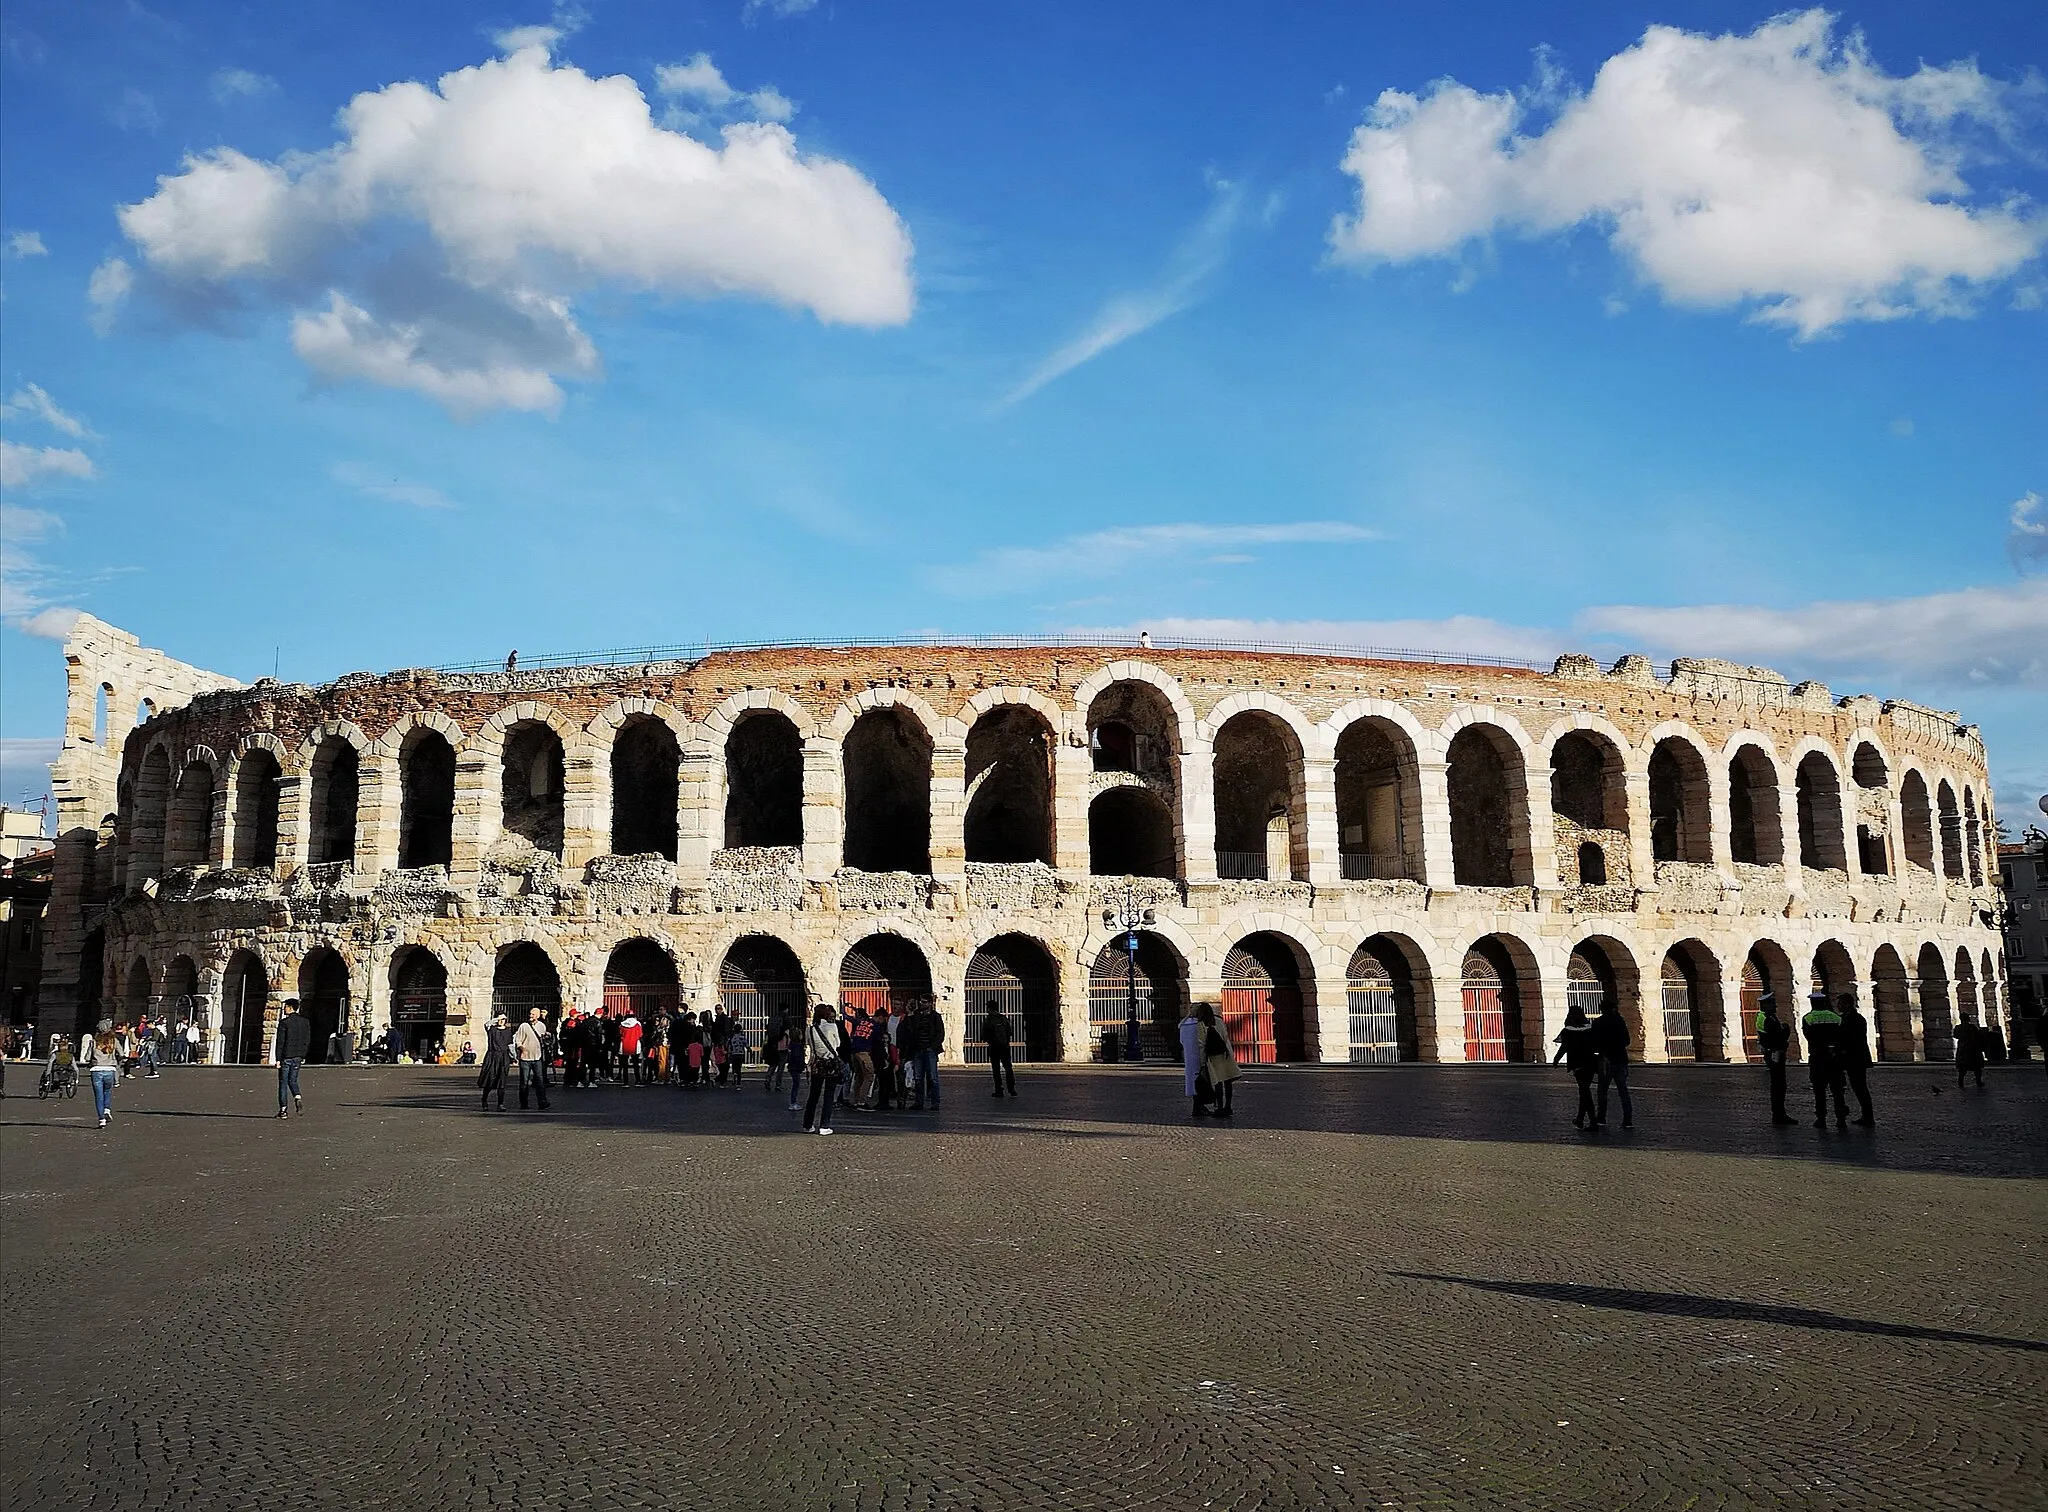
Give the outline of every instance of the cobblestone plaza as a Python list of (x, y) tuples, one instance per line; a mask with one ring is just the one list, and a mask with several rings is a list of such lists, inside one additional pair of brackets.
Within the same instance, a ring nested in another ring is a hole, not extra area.
[(2048, 1082), (2037, 1063), (1991, 1068), (1985, 1092), (1956, 1093), (1949, 1066), (1877, 1067), (1875, 1132), (1768, 1128), (1759, 1069), (1642, 1067), (1635, 1132), (1592, 1140), (1571, 1130), (1569, 1079), (1533, 1068), (1278, 1068), (1249, 1073), (1235, 1128), (1190, 1123), (1176, 1077), (1158, 1069), (1029, 1068), (1020, 1100), (995, 1102), (972, 1070), (949, 1071), (942, 1113), (842, 1117), (838, 1139), (804, 1138), (762, 1088), (559, 1091), (551, 1115), (479, 1116), (466, 1074), (420, 1068), (308, 1068), (306, 1116), (278, 1124), (264, 1069), (177, 1069), (120, 1087), (112, 1127), (94, 1131), (88, 1101), (40, 1102), (18, 1065), (4, 1105), (5, 1502), (10, 1508), (1255, 1507), (2039, 1507), (2048, 1393), (2048, 1295), (2041, 1278)]

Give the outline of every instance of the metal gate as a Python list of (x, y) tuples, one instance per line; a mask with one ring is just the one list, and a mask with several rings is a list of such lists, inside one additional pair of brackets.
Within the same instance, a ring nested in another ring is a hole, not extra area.
[(1394, 1064), (1400, 1060), (1398, 1012), (1392, 978), (1384, 964), (1363, 948), (1353, 955), (1347, 975), (1347, 990), (1349, 1058), (1355, 1064)]
[(1056, 1061), (1061, 1058), (1060, 1029), (1055, 985), (1051, 976), (1024, 963), (1024, 971), (996, 950), (982, 949), (974, 955), (967, 970), (963, 1058), (967, 1064), (986, 1065), (990, 1057), (980, 1033), (988, 1002), (993, 999), (1012, 1025), (1012, 1058), (1021, 1061)]
[(762, 936), (737, 941), (721, 963), (719, 997), (722, 1012), (740, 1021), (757, 1056), (764, 1048), (768, 1020), (777, 1013), (788, 1030), (800, 1032), (809, 1020), (809, 1002), (800, 967), (785, 945)]
[(1677, 970), (1675, 963), (1667, 963), (1662, 980), (1662, 1009), (1664, 1040), (1667, 1060), (1684, 1061), (1696, 1059), (1697, 1028), (1694, 995), (1691, 985)]
[(1221, 1015), (1225, 1031), (1240, 1064), (1257, 1065), (1306, 1060), (1305, 1033), (1302, 991), (1297, 983), (1277, 980), (1270, 967), (1241, 944), (1228, 951), (1223, 974)]

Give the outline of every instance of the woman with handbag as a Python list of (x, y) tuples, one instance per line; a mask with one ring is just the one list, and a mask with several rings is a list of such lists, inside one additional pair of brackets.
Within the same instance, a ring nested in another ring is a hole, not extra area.
[(844, 1074), (844, 1041), (831, 1004), (819, 1004), (807, 1037), (809, 1054), (810, 1086), (804, 1121), (805, 1130), (828, 1136), (834, 1132), (830, 1125), (831, 1112), (838, 1085)]
[(1204, 1003), (1197, 1008), (1197, 1015), (1202, 1025), (1203, 1075), (1211, 1090), (1210, 1117), (1231, 1118), (1234, 1110), (1234, 1083), (1241, 1072), (1225, 1032), (1211, 1005)]

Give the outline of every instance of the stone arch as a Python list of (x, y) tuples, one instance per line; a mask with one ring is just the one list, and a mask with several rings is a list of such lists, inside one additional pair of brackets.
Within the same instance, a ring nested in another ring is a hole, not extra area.
[(741, 1021), (755, 1045), (764, 1045), (776, 1020), (786, 1030), (800, 1028), (809, 1017), (810, 999), (801, 960), (789, 944), (774, 934), (748, 931), (735, 936), (718, 956), (717, 1002), (722, 1012)]
[(1809, 990), (1825, 992), (1831, 1006), (1843, 995), (1859, 994), (1854, 960), (1845, 946), (1838, 939), (1825, 939), (1815, 949), (1810, 976)]
[(165, 866), (167, 871), (205, 867), (210, 859), (211, 838), (214, 831), (218, 777), (216, 764), (210, 753), (191, 755), (182, 766), (175, 783), (165, 842)]
[(1169, 878), (1176, 876), (1174, 817), (1164, 798), (1147, 786), (1119, 785), (1106, 788), (1092, 800), (1088, 810), (1090, 874), (1112, 876), (1128, 875)]
[(1922, 946), (1917, 961), (1918, 988), (1922, 1015), (1923, 1053), (1927, 1061), (1952, 1061), (1955, 1057), (1955, 1021), (1947, 971), (1940, 947), (1931, 941)]
[(302, 774), (307, 795), (304, 805), (306, 843), (303, 853), (310, 865), (354, 863), (358, 847), (363, 762), (371, 743), (352, 722), (330, 722), (309, 733), (301, 745), (293, 769)]
[(1713, 862), (1713, 796), (1705, 743), (1690, 726), (1671, 720), (1653, 730), (1645, 742), (1650, 750), (1644, 767), (1647, 775), (1652, 856), (1655, 861), (1706, 864)]
[(1981, 1007), (1978, 997), (1978, 985), (1975, 965), (1967, 948), (1958, 947), (1955, 953), (1954, 970), (1952, 980), (1957, 1021), (1982, 1024)]
[(228, 783), (232, 802), (230, 825), (233, 845), (227, 861), (235, 868), (265, 869), (275, 865), (279, 849), (284, 748), (277, 738), (266, 734), (245, 737), (230, 764)]
[(985, 1064), (990, 1058), (980, 1030), (992, 1000), (1008, 1020), (1012, 1030), (1012, 1055), (1017, 1060), (1054, 1063), (1062, 1059), (1058, 964), (1056, 954), (1041, 940), (1027, 933), (1009, 932), (991, 938), (977, 948), (967, 966), (963, 987), (964, 1022), (963, 1057), (969, 1064)]
[(877, 700), (861, 710), (850, 722), (840, 742), (843, 770), (844, 816), (843, 865), (861, 871), (929, 874), (931, 867), (931, 804), (934, 750), (931, 723), (920, 717), (921, 701), (906, 697), (901, 700)]
[(164, 971), (159, 994), (159, 1009), (168, 1024), (173, 1026), (188, 1017), (200, 1014), (203, 1006), (199, 998), (199, 974), (197, 964), (189, 954), (180, 953), (174, 957)]
[(1352, 953), (1346, 972), (1350, 1060), (1354, 1063), (1386, 1063), (1437, 1060), (1433, 995), (1426, 954), (1414, 940), (1399, 934), (1382, 932), (1366, 938)]
[(1796, 756), (1795, 785), (1800, 866), (1820, 870), (1846, 870), (1847, 856), (1843, 831), (1841, 778), (1834, 754), (1816, 744)]
[[(1090, 958), (1088, 973), (1090, 1051), (1104, 1059), (1132, 1058), (1126, 1024), (1134, 1012), (1140, 1026), (1140, 1047), (1145, 1055), (1174, 1059), (1179, 1055), (1178, 1024), (1191, 1010), (1188, 965), (1191, 943), (1183, 933), (1161, 925), (1137, 931), (1138, 951), (1131, 953), (1121, 932), (1104, 941)], [(1109, 1055), (1113, 1036), (1118, 1056)]]
[(1347, 880), (1422, 878), (1425, 821), (1420, 782), (1420, 752), (1428, 738), (1408, 712), (1374, 699), (1351, 703), (1321, 727), (1322, 743), (1332, 752), (1340, 873)]
[(396, 761), (400, 803), (398, 866), (403, 869), (452, 866), (455, 801), (460, 731), (453, 740), (440, 724), (419, 720), (385, 738), (397, 746), (394, 755), (384, 759)]
[(1226, 1034), (1240, 1063), (1269, 1064), (1313, 1061), (1318, 1058), (1314, 953), (1288, 934), (1263, 929), (1238, 939), (1226, 952), (1221, 974), (1222, 988), (1221, 1015)]
[(1787, 1060), (1799, 1059), (1797, 1025), (1803, 1002), (1796, 984), (1789, 954), (1774, 940), (1762, 939), (1755, 942), (1745, 956), (1741, 971), (1740, 1004), (1742, 1041), (1745, 1059), (1753, 1063), (1762, 1061), (1756, 1021), (1765, 991), (1770, 993), (1779, 1016), (1793, 1032), (1787, 1047)]
[(1724, 748), (1727, 772), (1731, 859), (1738, 864), (1780, 866), (1786, 861), (1783, 817), (1781, 811), (1782, 772), (1776, 756), (1766, 737), (1745, 731), (1734, 737)]
[(935, 745), (947, 738), (957, 739), (964, 735), (957, 723), (938, 714), (929, 703), (910, 690), (884, 686), (867, 689), (840, 703), (821, 733), (827, 738), (842, 743), (864, 716), (879, 710), (893, 710), (916, 727), (928, 743)]
[(1051, 866), (1055, 857), (1054, 770), (1058, 724), (1027, 702), (1005, 701), (978, 715), (970, 726), (965, 743), (966, 805), (963, 827), (965, 857), (968, 862), (1036, 862)]
[(1714, 952), (1699, 939), (1686, 939), (1675, 944), (1665, 953), (1660, 974), (1663, 1045), (1667, 1061), (1723, 1062), (1724, 1016), (1720, 962)]
[(552, 1026), (559, 1023), (565, 1004), (565, 975), (548, 946), (533, 939), (520, 939), (497, 948), (492, 971), (491, 998), (493, 1014), (504, 1013), (512, 1027), (527, 1021), (532, 1010), (539, 1007), (544, 1021)]
[(674, 721), (651, 712), (635, 711), (624, 714), (608, 740), (609, 850), (614, 855), (657, 855), (672, 862), (677, 859), (679, 838), (680, 768), (683, 746)]
[(936, 997), (931, 957), (918, 943), (897, 932), (878, 932), (864, 936), (845, 949), (838, 966), (838, 999), (842, 1014), (907, 1011), (917, 1000)]
[(1566, 1001), (1583, 1007), (1590, 1018), (1597, 1014), (1602, 1000), (1611, 996), (1629, 1029), (1631, 1053), (1641, 1055), (1649, 1043), (1641, 998), (1640, 972), (1633, 953), (1625, 943), (1610, 935), (1595, 934), (1586, 937), (1573, 946), (1567, 959)]
[(1974, 789), (1966, 784), (1963, 791), (1964, 833), (1964, 847), (1968, 880), (1972, 887), (1981, 887), (1984, 882), (1983, 860), (1984, 856), (1983, 829), (1980, 824), (1978, 807)]
[(681, 1007), (681, 970), (671, 945), (658, 937), (638, 932), (615, 942), (608, 951), (602, 982), (603, 1011), (620, 1018), (630, 1013), (644, 1024), (657, 1020), (664, 1022)]
[(1608, 722), (1591, 718), (1552, 729), (1541, 749), (1549, 765), (1551, 806), (1559, 880), (1563, 886), (1627, 886), (1631, 881), (1627, 777), (1631, 748), (1625, 738)]
[(1096, 728), (1094, 706), (1101, 695), (1119, 683), (1138, 683), (1148, 685), (1158, 694), (1172, 714), (1171, 754), (1176, 757), (1198, 739), (1199, 720), (1178, 680), (1150, 662), (1127, 658), (1110, 663), (1080, 682), (1075, 689), (1072, 702), (1091, 732)]
[(1031, 688), (1005, 683), (981, 689), (966, 701), (956, 722), (962, 729), (970, 729), (977, 720), (992, 711), (1007, 707), (1028, 707), (1039, 715), (1057, 740), (1064, 737), (1070, 725), (1070, 713), (1055, 701)]
[(1917, 768), (1909, 767), (1901, 779), (1899, 787), (1903, 848), (1905, 860), (1930, 872), (1937, 872), (1939, 868), (1936, 852), (1934, 811), (1926, 779)]
[(316, 1064), (328, 1060), (332, 1040), (352, 1027), (351, 967), (343, 953), (333, 945), (321, 944), (310, 948), (298, 965), (296, 979), (301, 1011), (312, 1025), (312, 1037), (306, 1058)]
[(166, 832), (168, 827), (172, 790), (170, 756), (163, 744), (151, 743), (141, 759), (134, 791), (134, 818), (130, 828), (131, 839), (128, 866), (128, 883), (132, 887), (160, 878), (164, 871)]
[(1300, 733), (1308, 727), (1296, 712), (1291, 720), (1263, 703), (1239, 709), (1216, 723), (1212, 747), (1217, 876), (1227, 879), (1307, 880), (1306, 750)]
[(146, 957), (138, 955), (133, 960), (123, 980), (120, 1022), (132, 1025), (150, 1013), (156, 996), (152, 972)]
[(523, 700), (495, 710), (458, 749), (458, 754), (485, 757), (502, 757), (505, 740), (514, 729), (523, 724), (536, 723), (546, 726), (566, 748), (585, 749), (589, 743), (584, 731), (564, 712), (550, 704), (529, 700)]
[(448, 967), (439, 953), (430, 945), (409, 942), (393, 953), (389, 965), (389, 1022), (403, 1040), (407, 1054), (418, 1058), (432, 1046), (441, 1045), (445, 1040), (448, 1018)]
[(2000, 1012), (1999, 989), (2000, 982), (1992, 955), (1988, 950), (1981, 954), (1979, 966), (1979, 977), (1980, 1007), (1982, 1020), (1987, 1028), (1999, 1026), (2003, 1022)]
[(1878, 1060), (1890, 1062), (1911, 1062), (1914, 1058), (1912, 1015), (1915, 994), (1914, 987), (1901, 954), (1892, 944), (1879, 945), (1873, 957), (1871, 967), (1872, 997), (1872, 1020), (1876, 1033)]
[[(1478, 939), (1465, 951), (1460, 972), (1464, 1031), (1464, 1059), (1468, 1062), (1518, 1062), (1543, 1053), (1538, 962), (1529, 945), (1512, 934), (1496, 933)], [(1532, 1017), (1537, 1027), (1533, 1036), (1529, 1032)]]
[(1448, 768), (1446, 779), (1455, 883), (1459, 886), (1526, 886), (1533, 882), (1526, 771), (1527, 739), (1514, 724), (1470, 709), (1454, 716), (1444, 727)]
[(566, 826), (567, 744), (558, 729), (547, 720), (531, 718), (513, 721), (505, 727), (497, 743), (500, 847), (562, 859), (564, 853)]
[(1889, 791), (1891, 763), (1876, 734), (1860, 728), (1852, 738), (1850, 765), (1851, 780), (1856, 787), (1867, 791), (1878, 790)]
[(1953, 787), (1946, 777), (1939, 780), (1936, 796), (1941, 872), (1946, 879), (1961, 880), (1965, 874), (1962, 850), (1963, 836), (1961, 817)]
[(721, 750), (724, 785), (723, 814), (723, 846), (728, 849), (793, 847), (802, 845), (804, 744), (800, 726), (777, 706), (744, 709), (730, 722)]
[(222, 1036), (223, 1059), (231, 1063), (258, 1064), (264, 1060), (274, 1014), (271, 1001), (273, 985), (261, 954), (250, 948), (240, 948), (231, 953), (222, 976), (217, 1022)]

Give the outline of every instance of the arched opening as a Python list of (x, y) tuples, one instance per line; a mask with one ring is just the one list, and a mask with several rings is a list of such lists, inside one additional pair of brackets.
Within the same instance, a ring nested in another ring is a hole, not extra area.
[(210, 766), (200, 761), (189, 761), (179, 776), (173, 801), (167, 837), (165, 862), (167, 870), (202, 868), (208, 864), (214, 812), (214, 773)]
[(1872, 1016), (1876, 1033), (1878, 1059), (1890, 1062), (1911, 1062), (1914, 1054), (1911, 1018), (1913, 987), (1900, 954), (1890, 944), (1878, 947), (1872, 962), (1873, 1008)]
[(965, 750), (967, 807), (964, 823), (965, 858), (970, 862), (1051, 864), (1053, 856), (1053, 736), (1043, 717), (1029, 707), (1012, 703), (982, 714), (969, 732)]
[(1523, 973), (1518, 969), (1516, 954), (1502, 938), (1489, 936), (1476, 942), (1464, 956), (1461, 981), (1465, 1059), (1469, 1062), (1517, 1062), (1525, 1059), (1524, 1008), (1522, 1001)]
[(1952, 1061), (1955, 1056), (1955, 1026), (1947, 976), (1939, 948), (1930, 942), (1922, 947), (1918, 961), (1919, 991), (1922, 1019), (1923, 1053), (1927, 1061)]
[(1841, 789), (1835, 764), (1825, 755), (1814, 750), (1800, 760), (1795, 777), (1800, 864), (1805, 868), (1823, 870), (1846, 870), (1846, 855), (1843, 842)]
[(1736, 751), (1729, 762), (1729, 804), (1731, 855), (1734, 862), (1757, 865), (1782, 865), (1784, 860), (1777, 771), (1764, 751), (1753, 745), (1745, 745)]
[(456, 758), (452, 745), (436, 730), (417, 727), (407, 733), (400, 752), (401, 808), (399, 867), (407, 869), (451, 865)]
[(680, 1007), (680, 987), (675, 963), (667, 950), (653, 940), (638, 938), (620, 943), (609, 955), (603, 979), (603, 1003), (606, 1013), (619, 1018), (630, 1012), (644, 1024), (659, 1019), (663, 1022)]
[(354, 745), (336, 735), (323, 741), (315, 752), (311, 766), (310, 811), (312, 818), (310, 864), (352, 863), (355, 853), (360, 782), (360, 757)]
[(95, 744), (105, 744), (107, 737), (109, 701), (116, 691), (111, 684), (103, 682), (96, 688), (92, 739)]
[(1586, 731), (1571, 731), (1559, 737), (1551, 751), (1551, 800), (1562, 886), (1600, 887), (1628, 876), (1628, 817), (1625, 771), (1621, 753), (1608, 738)]
[(1149, 683), (1130, 679), (1109, 684), (1091, 701), (1087, 716), (1092, 767), (1097, 773), (1127, 773), (1171, 781), (1177, 777), (1178, 729), (1176, 714), (1165, 694)]
[(1090, 869), (1094, 875), (1121, 876), (1125, 875), (1170, 878), (1175, 875), (1175, 851), (1172, 816), (1163, 798), (1145, 786), (1116, 786), (1101, 792), (1089, 807)]
[(1217, 875), (1227, 879), (1305, 880), (1308, 869), (1302, 748), (1291, 727), (1271, 714), (1248, 711), (1232, 716), (1215, 736), (1213, 760)]
[(1964, 846), (1967, 863), (1968, 880), (1973, 887), (1983, 886), (1983, 834), (1980, 826), (1976, 801), (1973, 790), (1966, 787), (1963, 796), (1964, 818)]
[(274, 755), (259, 746), (246, 752), (238, 763), (235, 780), (234, 852), (231, 865), (240, 868), (263, 869), (275, 865), (278, 846), (280, 787), (280, 768)]
[(1932, 808), (1925, 780), (1918, 771), (1909, 769), (1902, 780), (1900, 790), (1902, 841), (1906, 861), (1931, 872), (1937, 869)]
[(132, 963), (124, 981), (120, 1022), (132, 1026), (152, 1011), (154, 997), (153, 980), (147, 960), (139, 955)]
[(1103, 947), (1090, 967), (1089, 1004), (1091, 1051), (1102, 1055), (1106, 1036), (1114, 1034), (1121, 1047), (1127, 1019), (1134, 1013), (1141, 1026), (1141, 1047), (1148, 1058), (1180, 1059), (1178, 1026), (1188, 1007), (1185, 963), (1170, 942), (1154, 933), (1139, 931), (1136, 952), (1129, 951), (1126, 935), (1118, 935)]
[(1316, 1057), (1311, 975), (1295, 944), (1281, 935), (1263, 932), (1242, 939), (1227, 952), (1223, 971), (1221, 1017), (1238, 1061), (1244, 1064), (1270, 1064), (1309, 1061)]
[(1420, 878), (1422, 871), (1418, 852), (1422, 826), (1418, 768), (1414, 748), (1406, 733), (1390, 721), (1367, 717), (1348, 724), (1336, 740), (1334, 776), (1341, 874), (1345, 880)]
[(1661, 862), (1710, 863), (1712, 859), (1710, 786), (1704, 758), (1688, 740), (1670, 736), (1656, 743), (1647, 766), (1653, 859)]
[(1521, 753), (1512, 741), (1496, 727), (1474, 724), (1461, 729), (1449, 744), (1447, 782), (1455, 885), (1462, 886), (1511, 886), (1528, 881), (1528, 850)]
[(563, 853), (565, 765), (562, 740), (549, 725), (535, 719), (517, 722), (504, 733), (501, 762), (501, 821), (504, 832), (527, 842), (536, 851), (559, 858)]
[(1954, 791), (1948, 781), (1942, 780), (1937, 791), (1937, 804), (1942, 873), (1947, 879), (1960, 880), (1965, 876), (1962, 849), (1962, 825)]
[[(447, 1025), (447, 970), (433, 951), (415, 945), (398, 952), (391, 967), (391, 1023), (400, 1033), (408, 1055), (418, 1058), (427, 1053), (436, 1053), (445, 1040)], [(523, 1009), (508, 1020), (515, 1026), (526, 1018)], [(494, 985), (493, 1011), (507, 1011), (500, 1006)]]
[(1416, 963), (1423, 959), (1410, 943), (1382, 933), (1366, 940), (1354, 951), (1347, 969), (1347, 997), (1350, 1059), (1353, 1063), (1388, 1064), (1435, 1058), (1434, 1026), (1418, 1006)]
[(839, 998), (842, 1011), (888, 1012), (892, 1009), (907, 1011), (917, 1000), (934, 996), (929, 965), (920, 947), (899, 935), (877, 934), (863, 939), (848, 950), (841, 961)]
[(1832, 1007), (1842, 995), (1855, 993), (1858, 987), (1853, 961), (1845, 947), (1839, 941), (1827, 940), (1816, 949), (1811, 972), (1809, 991), (1825, 992)]
[(845, 796), (845, 866), (869, 872), (930, 873), (930, 804), (932, 745), (921, 725), (897, 708), (870, 708), (855, 721), (844, 742)]
[(1955, 959), (1955, 971), (1953, 980), (1956, 1019), (1958, 1023), (1964, 1022), (1981, 1023), (1975, 967), (1967, 950), (1958, 949)]
[(1851, 761), (1851, 775), (1856, 787), (1866, 790), (1882, 790), (1888, 786), (1888, 770), (1884, 757), (1874, 744), (1864, 740), (1855, 747)]
[(145, 726), (157, 713), (153, 700), (146, 697), (139, 701), (135, 711), (134, 722), (137, 727)]
[(260, 1064), (265, 1058), (271, 1020), (270, 989), (266, 967), (254, 952), (238, 950), (230, 960), (222, 981), (219, 1021), (226, 1053), (235, 1064)]
[(1673, 1061), (1721, 1061), (1727, 1057), (1722, 1052), (1722, 1011), (1720, 1007), (1720, 964), (1700, 940), (1680, 940), (1664, 953), (1662, 977), (1664, 1058)]
[(765, 1044), (764, 1034), (771, 1018), (778, 1016), (785, 1027), (794, 1030), (806, 1023), (810, 1005), (804, 977), (798, 958), (786, 943), (772, 936), (750, 935), (733, 942), (720, 965), (720, 1007), (729, 1016), (740, 1020), (755, 1045)]
[(131, 848), (128, 873), (128, 886), (137, 887), (164, 875), (165, 843), (171, 795), (171, 777), (168, 754), (159, 746), (147, 752), (142, 763), (134, 794), (135, 812), (131, 830)]
[(680, 751), (674, 732), (663, 720), (638, 714), (627, 719), (615, 734), (610, 755), (611, 791), (611, 853), (618, 855), (657, 855), (673, 862), (677, 858), (679, 773)]
[(725, 744), (726, 788), (724, 846), (729, 849), (798, 847), (802, 845), (803, 742), (793, 721), (774, 710), (753, 710), (742, 715), (732, 727)]
[(545, 1022), (552, 1026), (558, 1021), (561, 1009), (561, 984), (554, 962), (543, 948), (533, 942), (521, 942), (500, 950), (494, 970), (492, 996), (493, 1013), (505, 1013), (509, 1024), (515, 1027), (527, 1021), (532, 1010), (539, 1008)]
[(1987, 951), (1981, 955), (1979, 982), (1981, 1020), (1988, 1029), (2001, 1026), (1999, 983), (1991, 954)]
[(1054, 1063), (1062, 1058), (1056, 965), (1044, 945), (1026, 936), (1006, 933), (980, 946), (969, 963), (965, 983), (963, 1056), (970, 1064), (987, 1064), (988, 1052), (980, 1030), (989, 1005), (992, 1000), (1008, 1019), (1012, 1032), (1012, 1054), (1015, 1059)]
[(1863, 740), (1853, 749), (1851, 760), (1851, 778), (1855, 788), (1857, 819), (1856, 830), (1858, 868), (1864, 875), (1886, 875), (1890, 874), (1889, 797), (1889, 775), (1886, 761), (1873, 743)]
[(1787, 1060), (1798, 1060), (1800, 1052), (1797, 1024), (1805, 1005), (1793, 994), (1793, 978), (1789, 957), (1774, 941), (1759, 941), (1750, 951), (1744, 963), (1741, 986), (1741, 1028), (1744, 1057), (1750, 1063), (1761, 1063), (1762, 1057), (1757, 1030), (1757, 1019), (1765, 990), (1772, 992), (1779, 1017), (1794, 1033), (1787, 1047)]
[(1596, 1016), (1604, 999), (1611, 998), (1628, 1026), (1631, 1053), (1640, 1055), (1646, 1046), (1646, 1032), (1640, 1004), (1636, 966), (1624, 945), (1605, 937), (1585, 940), (1574, 948), (1567, 963), (1566, 984), (1567, 1005), (1576, 1004), (1584, 1008), (1589, 1017)]
[(328, 1060), (331, 1039), (349, 1028), (351, 1017), (351, 991), (347, 964), (337, 952), (328, 948), (318, 948), (306, 955), (298, 975), (298, 993), (302, 1012), (311, 1023), (312, 1035), (307, 1057), (309, 1062), (318, 1063)]

